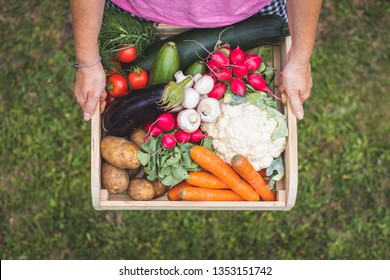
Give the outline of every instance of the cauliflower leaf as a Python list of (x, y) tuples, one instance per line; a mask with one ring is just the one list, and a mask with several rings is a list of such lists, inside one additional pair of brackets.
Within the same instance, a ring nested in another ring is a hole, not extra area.
[(273, 189), (275, 187), (276, 181), (280, 181), (284, 176), (285, 172), (283, 159), (282, 156), (280, 156), (273, 160), (273, 161), (270, 166), (266, 169), (266, 175), (270, 177), (269, 184), (268, 182), (268, 187), (269, 189)]
[(269, 118), (272, 118), (276, 120), (277, 121), (277, 125), (273, 132), (271, 136), (273, 141), (274, 140), (284, 137), (287, 137), (288, 135), (288, 129), (285, 116), (277, 110), (276, 109), (271, 107), (267, 107), (268, 115)]

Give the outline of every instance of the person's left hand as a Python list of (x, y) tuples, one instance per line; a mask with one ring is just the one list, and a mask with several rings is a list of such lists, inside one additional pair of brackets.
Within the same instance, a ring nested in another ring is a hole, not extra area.
[(309, 98), (311, 89), (313, 84), (312, 79), (309, 63), (301, 63), (296, 59), (290, 56), (290, 53), (288, 53), (286, 59), (286, 64), (281, 74), (281, 78), (279, 87), (279, 91), (281, 94), (283, 104), (286, 103), (288, 97), (291, 104), (292, 110), (294, 115), (299, 119), (303, 119), (304, 115), (303, 103)]

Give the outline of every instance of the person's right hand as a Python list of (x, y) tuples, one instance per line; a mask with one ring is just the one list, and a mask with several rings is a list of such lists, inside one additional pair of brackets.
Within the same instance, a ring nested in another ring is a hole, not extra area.
[(98, 64), (89, 68), (80, 68), (77, 70), (75, 87), (74, 90), (74, 94), (78, 103), (81, 107), (84, 113), (84, 118), (87, 122), (91, 119), (96, 109), (99, 99), (100, 101), (100, 112), (103, 112), (105, 107), (106, 103), (107, 94), (105, 89), (106, 83), (106, 76), (102, 64)]
[(286, 103), (288, 97), (290, 102), (293, 113), (299, 120), (303, 119), (304, 115), (303, 103), (310, 97), (310, 92), (313, 84), (312, 79), (310, 68), (310, 62), (302, 63), (299, 58), (295, 58), (291, 56), (289, 51), (286, 58), (286, 64), (284, 68), (281, 73), (281, 78), (279, 88), (281, 95), (283, 103)]

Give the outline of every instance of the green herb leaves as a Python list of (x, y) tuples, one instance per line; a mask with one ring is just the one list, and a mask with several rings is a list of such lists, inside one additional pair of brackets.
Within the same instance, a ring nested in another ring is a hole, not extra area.
[[(138, 153), (138, 158), (141, 164), (142, 164), (147, 175), (147, 179), (151, 181), (158, 178), (164, 185), (170, 186), (175, 185), (188, 178), (188, 171), (199, 171), (201, 168), (190, 158), (190, 150), (195, 144), (189, 143), (179, 144), (172, 149), (166, 149), (162, 147), (161, 142), (162, 135), (151, 139), (142, 145), (142, 149)], [(212, 140), (207, 138), (202, 140), (201, 145), (211, 150), (212, 148)]]

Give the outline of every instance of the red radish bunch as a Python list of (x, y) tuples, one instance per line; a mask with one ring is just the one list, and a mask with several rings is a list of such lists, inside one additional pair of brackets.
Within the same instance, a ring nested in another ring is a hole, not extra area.
[(244, 64), (248, 71), (251, 72), (255, 71), (260, 68), (262, 61), (262, 57), (256, 54), (249, 54), (251, 55), (247, 55), (245, 58)]
[[(144, 142), (148, 141), (151, 137), (157, 137), (161, 135), (166, 132), (169, 132), (175, 128), (176, 122), (175, 117), (170, 113), (164, 113), (160, 115), (159, 115), (157, 119), (153, 121), (150, 121), (144, 125), (144, 129), (148, 132), (144, 139)], [(176, 138), (171, 136), (166, 136), (170, 134), (171, 133), (167, 133), (163, 135), (164, 142), (162, 139), (162, 143), (163, 147), (167, 148), (171, 147), (173, 148), (176, 144)], [(173, 139), (175, 144), (172, 146)]]
[(238, 46), (232, 50), (228, 45), (219, 46), (219, 47), (212, 54), (211, 52), (206, 62), (206, 63), (211, 73), (205, 74), (212, 76), (214, 80), (214, 88), (208, 95), (208, 97), (219, 99), (223, 97), (228, 88), (235, 94), (243, 97), (247, 91), (247, 85), (250, 85), (254, 89), (260, 91), (264, 91), (274, 96), (272, 92), (268, 87), (263, 77), (257, 71), (259, 70), (262, 63), (262, 57), (257, 54), (247, 54)]
[(215, 84), (212, 90), (208, 95), (208, 97), (215, 98), (215, 99), (219, 99), (223, 97), (225, 92), (226, 92), (227, 87), (225, 83), (219, 82)]
[(209, 61), (209, 63), (213, 64), (214, 65), (219, 68), (221, 68), (225, 67), (229, 65), (229, 58), (224, 52), (220, 51), (217, 51), (213, 53)]
[(177, 140), (174, 134), (169, 133), (167, 134), (166, 134), (162, 137), (161, 142), (162, 146), (167, 149), (171, 149), (175, 147), (176, 145)]
[(229, 83), (230, 87), (233, 92), (234, 93), (240, 96), (243, 96), (245, 94), (246, 90), (246, 86), (244, 81), (238, 78), (232, 78)]
[(201, 130), (199, 129), (197, 129), (197, 130), (190, 134), (190, 142), (195, 143), (197, 143), (202, 140), (205, 136)]
[(173, 129), (175, 125), (175, 120), (174, 116), (170, 113), (164, 113), (160, 115), (159, 116), (157, 119), (157, 126), (161, 128), (164, 131), (169, 131)]
[[(193, 143), (197, 143), (207, 136), (199, 129), (191, 133), (186, 132), (177, 127), (177, 123), (176, 118), (172, 113), (163, 113), (155, 120), (150, 121), (144, 125), (144, 129), (148, 132), (144, 139), (144, 143), (154, 137), (162, 136), (161, 140), (161, 144), (163, 148), (168, 149), (172, 149), (178, 144), (183, 144), (189, 142)], [(225, 87), (227, 86), (224, 84), (220, 83), (220, 86)]]
[(242, 51), (238, 45), (236, 48), (231, 51), (229, 57), (231, 64), (235, 65), (244, 63), (246, 54), (245, 54), (243, 50)]
[(162, 132), (167, 132), (171, 130), (175, 127), (175, 117), (170, 113), (163, 113), (154, 121), (150, 121), (146, 124), (145, 124), (144, 128), (148, 133), (148, 135), (155, 137), (159, 136)]
[(190, 140), (190, 134), (182, 130), (180, 130), (176, 132), (176, 137), (177, 141), (181, 144), (186, 143)]

